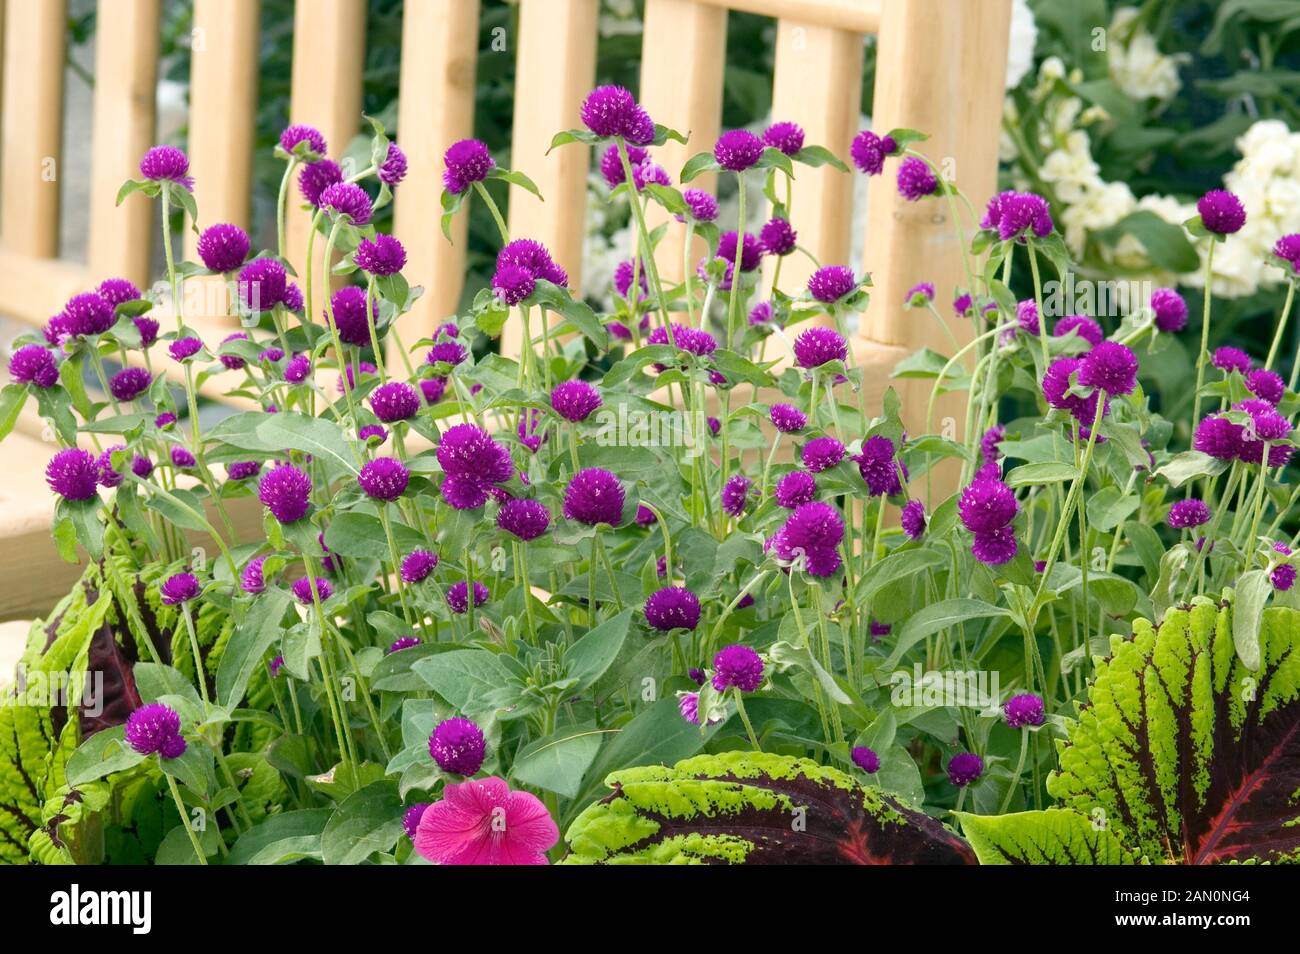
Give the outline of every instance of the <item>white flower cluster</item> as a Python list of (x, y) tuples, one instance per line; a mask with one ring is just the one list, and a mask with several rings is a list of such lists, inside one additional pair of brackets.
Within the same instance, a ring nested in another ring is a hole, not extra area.
[(1138, 10), (1132, 7), (1122, 7), (1116, 10), (1107, 33), (1107, 54), (1109, 75), (1122, 92), (1136, 100), (1155, 99), (1163, 103), (1173, 98), (1182, 86), (1177, 70), (1180, 64), (1191, 59), (1186, 53), (1167, 55), (1160, 52), (1153, 35), (1137, 26)]

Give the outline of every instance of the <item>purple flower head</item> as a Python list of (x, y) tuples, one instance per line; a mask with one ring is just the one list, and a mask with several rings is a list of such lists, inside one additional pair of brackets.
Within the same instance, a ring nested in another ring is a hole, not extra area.
[(1001, 455), (998, 449), (998, 445), (1006, 436), (1006, 429), (1001, 425), (994, 425), (987, 430), (981, 439), (981, 452), (983, 459), (986, 463), (993, 463), (1000, 459)]
[(415, 549), (404, 557), (401, 564), (400, 573), (403, 581), (409, 584), (414, 584), (423, 581), (433, 570), (439, 562), (436, 554), (424, 549)]
[(330, 185), (320, 194), (320, 206), (338, 216), (347, 216), (356, 227), (363, 227), (368, 224), (373, 213), (371, 201), (364, 189), (354, 183), (343, 182)]
[(306, 142), (311, 152), (322, 157), (328, 152), (326, 139), (318, 130), (311, 126), (300, 124), (293, 124), (288, 126), (282, 131), (279, 141), (280, 146), (284, 151), (292, 154), (295, 148), (299, 143)]
[(858, 746), (852, 749), (850, 753), (851, 761), (866, 774), (874, 774), (879, 771), (880, 765), (879, 757), (870, 747)]
[(38, 344), (27, 344), (15, 351), (9, 362), (10, 379), (17, 384), (32, 384), (40, 388), (48, 388), (56, 384), (59, 378), (59, 371), (54, 354), (46, 348)]
[(763, 680), (764, 664), (761, 658), (755, 650), (742, 644), (735, 644), (724, 647), (716, 654), (713, 661), (714, 667), (713, 686), (719, 693), (733, 687), (743, 692), (752, 692), (758, 689)]
[(724, 512), (738, 518), (744, 514), (750, 502), (751, 491), (755, 488), (752, 479), (740, 474), (731, 477), (724, 486), (721, 493), (721, 505)]
[(1205, 418), (1198, 424), (1193, 440), (1193, 448), (1219, 460), (1235, 460), (1243, 448), (1243, 428), (1222, 415), (1212, 415)]
[(1008, 525), (999, 529), (974, 533), (971, 552), (980, 561), (988, 565), (1003, 565), (1015, 557), (1018, 547), (1012, 526)]
[(548, 251), (541, 243), (526, 239), (517, 239), (504, 246), (498, 253), (496, 263), (498, 269), (507, 264), (520, 266), (537, 278), (546, 280), (558, 286), (567, 286), (568, 279), (564, 269), (556, 264)]
[(358, 482), (363, 491), (372, 499), (387, 501), (398, 500), (406, 490), (410, 476), (409, 469), (397, 458), (381, 457), (369, 461), (362, 466), (358, 476)]
[(284, 291), (281, 302), (286, 309), (292, 312), (302, 312), (304, 305), (304, 297), (302, 291), (297, 284), (287, 281)]
[(805, 467), (814, 474), (819, 473), (837, 465), (843, 460), (846, 452), (844, 445), (836, 438), (829, 436), (822, 436), (811, 440), (802, 448), (801, 459)]
[(760, 242), (765, 253), (778, 256), (784, 256), (793, 252), (797, 245), (797, 234), (787, 219), (776, 217), (764, 224), (760, 231)]
[(308, 510), (312, 485), (310, 477), (304, 472), (291, 464), (282, 464), (270, 470), (260, 481), (258, 491), (259, 501), (267, 507), (278, 521), (283, 524), (292, 523), (304, 517)]
[(154, 344), (157, 339), (159, 324), (156, 320), (145, 316), (134, 316), (131, 320), (141, 338), (141, 349), (146, 350)]
[[(455, 366), (466, 360), (468, 356), (467, 350), (457, 340), (437, 340), (426, 357), (426, 363), (435, 365), (440, 364)], [(476, 393), (472, 389), (470, 393)]]
[(401, 637), (393, 642), (389, 647), (386, 654), (391, 654), (420, 645), (420, 640), (416, 637), (410, 635), (405, 637)]
[(1286, 544), (1280, 541), (1279, 541), (1272, 544), (1272, 549), (1276, 552), (1286, 556), (1292, 555), (1292, 549)]
[(65, 305), (63, 315), (67, 333), (76, 336), (92, 336), (101, 334), (111, 329), (117, 320), (114, 307), (100, 295), (92, 292), (75, 295)]
[(764, 148), (762, 140), (747, 130), (737, 129), (724, 132), (716, 142), (713, 152), (714, 158), (723, 169), (738, 172), (748, 169), (755, 165), (761, 156)]
[[(245, 359), (234, 353), (218, 355), (220, 363), (229, 370), (242, 370), (246, 365)], [(250, 336), (243, 332), (234, 332), (224, 338), (220, 344), (241, 340), (248, 341)]]
[(129, 280), (122, 278), (111, 278), (103, 280), (95, 291), (114, 308), (125, 302), (140, 299), (141, 293), (138, 287)]
[(1250, 371), (1246, 376), (1246, 387), (1258, 398), (1274, 406), (1284, 397), (1286, 388), (1284, 381), (1280, 375), (1270, 370), (1261, 368)]
[(390, 141), (384, 162), (379, 167), (377, 174), (381, 182), (393, 188), (406, 177), (408, 169), (407, 157), (401, 148), (394, 142)]
[(1009, 728), (1021, 728), (1027, 726), (1038, 726), (1043, 724), (1045, 720), (1044, 700), (1039, 696), (1032, 693), (1023, 693), (1012, 696), (1003, 706), (1003, 713)]
[(156, 416), (154, 422), (155, 427), (162, 430), (170, 430), (177, 420), (176, 414), (169, 412), (163, 412)]
[(964, 752), (956, 755), (950, 760), (947, 771), (951, 783), (956, 786), (965, 786), (975, 781), (981, 776), (984, 767), (982, 759), (976, 754)]
[(178, 362), (184, 362), (196, 355), (203, 349), (203, 342), (198, 338), (191, 335), (173, 340), (168, 349), (169, 355)]
[(640, 146), (648, 145), (654, 138), (654, 124), (629, 91), (621, 86), (609, 85), (598, 87), (588, 94), (580, 110), (581, 121), (596, 135), (605, 138), (621, 136), (629, 143)]
[(902, 528), (909, 538), (915, 540), (920, 538), (925, 532), (927, 521), (924, 504), (919, 500), (914, 499), (908, 501), (903, 507), (900, 519)]
[(1300, 234), (1290, 234), (1280, 237), (1275, 244), (1273, 250), (1274, 257), (1289, 265), (1293, 275), (1300, 270)]
[[(672, 327), (672, 343), (678, 350), (701, 356), (712, 354), (717, 348), (717, 341), (709, 332), (674, 323)], [(654, 328), (646, 339), (648, 344), (670, 344), (668, 332), (661, 324)]]
[[(468, 587), (466, 581), (460, 580), (452, 585), (447, 591), (446, 598), (448, 605), (454, 612), (462, 614), (468, 612)], [(476, 608), (486, 603), (489, 597), (489, 592), (485, 586), (478, 581), (474, 581), (473, 587), (474, 597), (474, 604)]]
[(907, 200), (914, 201), (936, 194), (940, 184), (925, 162), (915, 157), (907, 157), (900, 164), (897, 175), (898, 192)]
[(631, 259), (618, 262), (615, 270), (614, 281), (615, 289), (620, 296), (629, 299), (635, 273), (639, 289), (637, 296), (637, 302), (644, 301), (648, 296), (648, 284), (645, 267), (638, 269), (635, 262)]
[(602, 523), (613, 525), (619, 524), (625, 499), (625, 492), (617, 477), (611, 472), (598, 468), (587, 468), (576, 472), (565, 491), (562, 514), (568, 519), (592, 526)]
[(763, 243), (758, 237), (748, 232), (744, 234), (743, 247), (737, 231), (727, 231), (720, 236), (716, 256), (735, 266), (738, 246), (740, 251), (740, 267), (742, 272), (750, 272), (757, 268), (761, 261), (763, 250)]
[(241, 588), (245, 593), (254, 594), (263, 592), (265, 588), (264, 569), (265, 557), (258, 557), (249, 561), (245, 566), (241, 574), (240, 583)]
[(963, 490), (959, 499), (958, 508), (959, 517), (965, 528), (973, 533), (991, 532), (1006, 526), (1014, 520), (1018, 507), (1014, 492), (1010, 487), (998, 480), (976, 479)]
[(1058, 320), (1052, 334), (1057, 337), (1064, 337), (1073, 332), (1080, 338), (1095, 347), (1101, 343), (1104, 337), (1104, 332), (1100, 325), (1092, 319), (1082, 315), (1069, 315)]
[(250, 262), (241, 269), (238, 276), (238, 289), (242, 304), (249, 312), (256, 313), (270, 311), (285, 298), (287, 276), (283, 265), (274, 259), (260, 258)]
[(1077, 379), (1081, 385), (1105, 391), (1108, 396), (1129, 394), (1135, 389), (1138, 366), (1136, 355), (1126, 346), (1117, 342), (1103, 341), (1083, 356)]
[(828, 304), (837, 302), (857, 289), (859, 283), (855, 277), (852, 269), (846, 266), (829, 266), (818, 269), (809, 279), (806, 287), (815, 300)]
[(1156, 326), (1159, 331), (1167, 333), (1175, 333), (1181, 331), (1186, 326), (1188, 313), (1186, 302), (1178, 292), (1171, 288), (1158, 288), (1151, 294), (1150, 305), (1153, 311)]
[(392, 275), (400, 271), (406, 265), (406, 252), (400, 241), (392, 235), (378, 233), (373, 240), (362, 239), (354, 254), (354, 260), (358, 268), (371, 275), (380, 276)]
[(178, 445), (173, 445), (170, 450), (170, 458), (174, 467), (181, 469), (191, 468), (196, 465), (196, 459), (193, 453), (186, 448)]
[(686, 588), (669, 586), (659, 589), (646, 600), (644, 607), (645, 615), (650, 626), (659, 631), (664, 632), (679, 628), (694, 630), (698, 624), (701, 613), (700, 603), (696, 595)]
[(778, 560), (793, 562), (803, 558), (806, 570), (811, 575), (824, 578), (836, 572), (841, 562), (838, 549), (844, 535), (844, 523), (838, 511), (829, 504), (815, 501), (796, 507), (771, 542)]
[(442, 497), (456, 509), (474, 509), (486, 503), (489, 490), (493, 485), (508, 481), (514, 473), (509, 451), (476, 425), (467, 423), (454, 426), (445, 432), (436, 453), (440, 465), (446, 475), (441, 488)]
[[(345, 343), (360, 347), (364, 347), (370, 344), (370, 334), (367, 320), (366, 291), (358, 286), (349, 285), (341, 288), (333, 294), (330, 302), (334, 323), (337, 327), (340, 340)], [(370, 301), (370, 317), (378, 322), (378, 302)], [(327, 322), (329, 317), (327, 312), (325, 315)]]
[(162, 703), (150, 703), (141, 706), (133, 711), (128, 718), (125, 730), (125, 741), (138, 753), (144, 755), (156, 754), (165, 758), (176, 758), (183, 754), (186, 748), (186, 743), (181, 733), (181, 722), (179, 713)]
[(813, 501), (817, 491), (816, 479), (806, 471), (796, 470), (787, 474), (778, 481), (775, 490), (775, 498), (779, 506), (785, 509), (792, 510), (801, 505)]
[(963, 293), (955, 298), (953, 302), (953, 308), (954, 312), (957, 317), (970, 317), (973, 306), (973, 299), (969, 293)]
[(895, 458), (895, 447), (890, 439), (881, 435), (876, 435), (864, 441), (861, 452), (855, 459), (858, 464), (860, 475), (867, 486), (868, 492), (873, 496), (883, 495), (892, 496), (903, 492), (899, 474), (899, 466)]
[(544, 505), (537, 501), (526, 499), (511, 499), (504, 504), (498, 514), (497, 525), (501, 529), (524, 541), (534, 540), (546, 532), (550, 524), (550, 514)]
[(97, 459), (92, 453), (76, 448), (70, 448), (57, 452), (46, 466), (46, 481), (51, 490), (66, 500), (75, 501), (88, 500), (96, 496), (99, 479), (99, 468)]
[(177, 148), (169, 145), (159, 145), (149, 148), (140, 161), (139, 170), (143, 178), (154, 181), (165, 181), (172, 182), (192, 192), (194, 180), (188, 174), (189, 167), (188, 160), (184, 152)]
[(369, 400), (371, 408), (377, 418), (384, 423), (390, 423), (415, 417), (420, 408), (420, 395), (414, 387), (402, 381), (392, 381), (377, 388), (370, 394)]
[(202, 232), (197, 243), (197, 251), (205, 267), (213, 272), (226, 273), (236, 270), (242, 266), (250, 250), (250, 238), (242, 228), (233, 224), (218, 224), (209, 227)]
[(427, 405), (432, 405), (438, 402), (445, 393), (447, 381), (445, 377), (420, 378), (419, 383), (424, 401)]
[(329, 580), (322, 578), (316, 578), (314, 590), (311, 578), (301, 577), (292, 584), (291, 589), (294, 596), (301, 604), (309, 606), (314, 604), (314, 598), (318, 598), (321, 603), (328, 601), (333, 594), (333, 587)]
[(523, 266), (507, 263), (497, 267), (492, 279), (492, 288), (497, 297), (507, 305), (517, 305), (533, 294), (536, 286), (536, 276)]
[(764, 132), (762, 139), (764, 145), (777, 149), (788, 156), (795, 156), (803, 147), (805, 135), (804, 131), (798, 124), (791, 122), (778, 122), (769, 126)]
[(286, 363), (282, 373), (285, 381), (296, 384), (304, 381), (311, 372), (311, 365), (309, 357), (305, 354), (297, 354)]
[(792, 433), (802, 430), (807, 424), (807, 419), (805, 414), (797, 408), (788, 404), (780, 403), (772, 406), (769, 413), (770, 420), (780, 433)]
[(1040, 239), (1046, 237), (1054, 229), (1048, 202), (1037, 194), (1006, 191), (991, 198), (980, 224), (981, 229), (997, 230), (1001, 241), (1022, 240), (1030, 232)]
[(870, 130), (863, 130), (853, 140), (850, 150), (851, 158), (859, 170), (870, 176), (878, 175), (882, 172), (886, 157), (893, 154), (897, 147), (891, 136), (880, 137)]
[(114, 453), (125, 450), (125, 445), (113, 445), (105, 450), (97, 459), (97, 465), (99, 469), (99, 484), (106, 488), (113, 488), (119, 486), (124, 479), (124, 475), (113, 468), (112, 457)]
[(147, 457), (137, 454), (133, 456), (131, 467), (133, 474), (142, 480), (146, 478), (153, 472), (153, 463)]
[(1223, 190), (1211, 190), (1201, 197), (1197, 204), (1197, 209), (1206, 230), (1217, 235), (1228, 235), (1238, 232), (1246, 223), (1247, 213), (1239, 198), (1233, 193)]
[(846, 362), (848, 355), (848, 349), (846, 339), (831, 327), (816, 326), (806, 330), (796, 338), (793, 345), (794, 355), (799, 366), (806, 369), (813, 369), (832, 361)]
[(1238, 371), (1244, 375), (1250, 371), (1252, 363), (1249, 355), (1244, 351), (1235, 347), (1225, 346), (1214, 350), (1212, 357), (1212, 365), (1227, 374), (1234, 370)]
[(560, 383), (551, 391), (550, 402), (552, 409), (564, 419), (574, 423), (586, 420), (602, 403), (600, 392), (592, 385), (584, 381), (575, 380)]
[(474, 183), (483, 181), (496, 165), (486, 144), (476, 139), (464, 139), (453, 144), (445, 151), (444, 158), (445, 170), (443, 174), (443, 183), (448, 192), (461, 194)]
[(160, 586), (161, 602), (167, 605), (177, 605), (192, 601), (199, 595), (200, 589), (199, 580), (191, 573), (177, 573), (167, 578)]
[(432, 758), (443, 771), (464, 776), (471, 776), (478, 772), (484, 760), (486, 744), (483, 732), (473, 721), (458, 717), (445, 720), (438, 724), (429, 739), (429, 751)]
[(647, 159), (633, 167), (633, 177), (636, 190), (640, 192), (649, 184), (669, 187), (673, 184), (671, 178), (662, 166)]
[(911, 287), (904, 296), (904, 303), (916, 308), (934, 300), (936, 293), (935, 286), (930, 282), (921, 282)]
[(402, 823), (404, 832), (410, 840), (414, 841), (421, 820), (426, 810), (430, 807), (431, 803), (416, 803), (409, 807), (403, 814)]
[[(604, 179), (611, 190), (625, 182), (625, 174), (620, 153), (617, 144), (611, 144), (606, 148), (601, 157), (599, 165)], [(648, 151), (638, 146), (628, 145), (627, 150), (629, 163), (634, 170), (648, 158)]]
[(1185, 529), (1197, 527), (1203, 525), (1209, 521), (1211, 513), (1207, 505), (1199, 499), (1190, 498), (1178, 501), (1172, 505), (1166, 518), (1166, 522), (1169, 527), (1176, 529)]
[(61, 345), (66, 338), (70, 337), (73, 333), (68, 316), (64, 311), (51, 317), (42, 330), (43, 335), (47, 343), (52, 346)]
[(710, 222), (715, 220), (719, 213), (717, 201), (710, 193), (697, 189), (688, 189), (683, 192), (683, 197), (690, 211), (691, 216), (698, 222)]
[(641, 527), (647, 527), (656, 523), (658, 519), (655, 512), (644, 505), (639, 505), (634, 519), (636, 524)]
[(232, 481), (239, 481), (246, 480), (260, 473), (262, 465), (261, 461), (237, 461), (227, 465), (228, 478)]
[(1283, 562), (1273, 569), (1270, 575), (1270, 579), (1274, 588), (1279, 591), (1287, 591), (1294, 585), (1297, 574), (1296, 566)]
[(299, 175), (299, 190), (308, 203), (315, 208), (320, 208), (323, 192), (330, 187), (343, 182), (343, 174), (338, 164), (327, 158), (304, 166)]

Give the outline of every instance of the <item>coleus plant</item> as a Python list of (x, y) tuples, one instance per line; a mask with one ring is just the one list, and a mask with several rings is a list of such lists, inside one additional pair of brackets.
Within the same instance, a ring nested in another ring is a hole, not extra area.
[[(316, 129), (289, 126), (276, 149), (285, 166), (275, 249), (256, 253), (238, 226), (214, 224), (199, 233), (199, 264), (167, 259), (171, 330), (151, 316), (158, 303), (118, 278), (80, 295), (14, 355), (0, 418), (7, 430), (32, 397), (61, 445), (46, 473), (59, 500), (53, 537), (68, 557), (87, 550), (119, 624), (80, 665), (116, 674), (116, 714), (57, 734), (14, 722), (18, 766), (26, 739), (44, 738), (42, 789), (25, 796), (12, 850), (52, 861), (90, 857), (87, 818), (106, 816), (161, 861), (540, 863), (562, 857), (561, 829), (576, 835), (574, 859), (811, 858), (828, 846), (797, 838), (745, 847), (735, 829), (644, 845), (612, 836), (613, 811), (640, 826), (685, 791), (756, 807), (821, 799), (852, 859), (970, 860), (970, 851), (943, 825), (955, 809), (981, 852), (980, 819), (1047, 811), (1052, 824), (1090, 808), (1068, 746), (1058, 762), (1046, 737), (1060, 738), (1108, 646), (1208, 595), (1231, 604), (1231, 664), (1261, 674), (1296, 635), (1260, 637), (1265, 604), (1294, 600), (1287, 465), (1296, 387), (1274, 372), (1290, 296), (1267, 358), (1204, 350), (1187, 414), (1162, 414), (1140, 389), (1138, 351), (1152, 356), (1187, 323), (1183, 299), (1162, 289), (1124, 315), (1065, 315), (1049, 329), (1042, 274), (1071, 268), (1046, 201), (1027, 192), (996, 195), (978, 223), (963, 217), (967, 197), (916, 149), (919, 132), (859, 133), (849, 157), (868, 176), (896, 164), (898, 189), (911, 202), (943, 202), (962, 239), (965, 286), (945, 319), (924, 282), (906, 296), (951, 336), (951, 354), (923, 351), (899, 363), (895, 376), (931, 382), (923, 429), (906, 431), (896, 393), (870, 408), (847, 328), (867, 302), (869, 280), (845, 265), (819, 265), (802, 290), (781, 287), (780, 260), (800, 252), (787, 187), (800, 166), (848, 167), (789, 123), (727, 134), (680, 173), (682, 186), (704, 169), (763, 179), (774, 214), (758, 234), (722, 230), (712, 194), (675, 185), (651, 150), (679, 134), (654, 122), (625, 89), (600, 87), (582, 105), (583, 128), (558, 134), (553, 145), (595, 144), (612, 202), (628, 203), (638, 239), (612, 314), (599, 314), (570, 291), (567, 272), (539, 242), (510, 234), (487, 183), (533, 184), (471, 139), (446, 150), (443, 216), (483, 201), (502, 234), (492, 287), (421, 342), (402, 342), (396, 323), (421, 293), (402, 277), (406, 250), (369, 223), (408, 172), (402, 151), (374, 123), (369, 166), (346, 177)], [(173, 209), (198, 220), (183, 152), (156, 146), (123, 190), (157, 197), (169, 240)], [(650, 204), (680, 218), (709, 249), (674, 285), (659, 270)], [(207, 275), (227, 287), (231, 332), (217, 345), (187, 323), (181, 282)], [(1239, 226), (1244, 213), (1233, 195), (1209, 194), (1188, 235), (1210, 244)], [(286, 260), (285, 211), (295, 177), (312, 225), (303, 262)], [(235, 375), (227, 393), (248, 407), (204, 428), (199, 397)], [(936, 397), (965, 391), (964, 433), (934, 432)], [(1153, 857), (1151, 825), (1134, 815), (1132, 836), (1105, 849)], [(485, 349), (511, 319), (525, 330), (518, 357)], [(75, 670), (52, 646), (30, 654), (29, 664)], [(897, 818), (925, 844), (879, 842)], [(1276, 254), (1294, 276), (1300, 238), (1283, 237)], [(239, 535), (241, 514), (260, 506), (262, 535)], [(623, 787), (604, 807), (584, 812), (610, 778)], [(1028, 267), (1034, 296), (1018, 302), (1010, 289)], [(956, 493), (936, 465), (961, 474)], [(770, 283), (757, 266), (776, 257)]]

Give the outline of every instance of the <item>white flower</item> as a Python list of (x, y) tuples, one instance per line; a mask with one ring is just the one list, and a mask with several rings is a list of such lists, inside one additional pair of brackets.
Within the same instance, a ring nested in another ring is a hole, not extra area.
[(1029, 7), (1027, 0), (1014, 0), (1010, 25), (1010, 33), (1006, 74), (1006, 88), (1011, 89), (1017, 86), (1032, 68), (1038, 31), (1033, 14)]
[(1177, 72), (1179, 64), (1189, 58), (1184, 54), (1168, 56), (1160, 52), (1152, 35), (1143, 29), (1133, 30), (1126, 43), (1119, 38), (1128, 35), (1137, 12), (1134, 8), (1126, 7), (1117, 10), (1110, 27), (1108, 38), (1108, 65), (1111, 78), (1126, 95), (1138, 100), (1155, 99), (1164, 103), (1176, 95), (1182, 84)]

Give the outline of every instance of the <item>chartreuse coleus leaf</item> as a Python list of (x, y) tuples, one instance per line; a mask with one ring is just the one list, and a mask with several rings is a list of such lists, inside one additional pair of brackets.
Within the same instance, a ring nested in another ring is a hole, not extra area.
[(604, 781), (615, 792), (584, 810), (567, 830), (568, 864), (756, 864), (779, 863), (864, 864), (974, 864), (971, 848), (936, 820), (906, 807), (875, 789), (864, 788), (846, 774), (805, 759), (762, 753), (729, 752), (686, 759), (672, 767), (646, 766), (613, 772)]
[(962, 826), (982, 862), (1061, 863), (1088, 861), (1194, 864), (1300, 861), (1300, 611), (1275, 606), (1264, 611), (1259, 628), (1260, 667), (1252, 672), (1236, 654), (1231, 607), (1207, 603), (1169, 610), (1159, 628), (1142, 619), (1134, 624), (1132, 637), (1111, 636), (1111, 658), (1100, 661), (1085, 704), (1067, 726), (1067, 739), (1058, 742), (1059, 768), (1046, 782), (1058, 809), (992, 818), (962, 816)]

